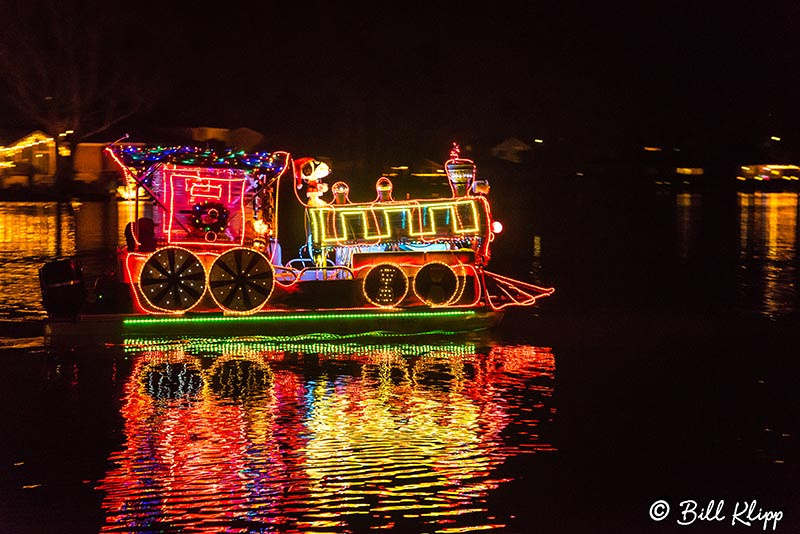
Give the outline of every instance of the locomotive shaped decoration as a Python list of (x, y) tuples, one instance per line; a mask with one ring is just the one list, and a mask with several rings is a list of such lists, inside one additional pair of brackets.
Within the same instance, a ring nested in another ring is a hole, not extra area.
[[(368, 202), (352, 202), (348, 183), (337, 179), (329, 187), (330, 165), (313, 158), (293, 158), (288, 152), (252, 153), (213, 150), (194, 147), (152, 147), (132, 145), (111, 145), (105, 150), (124, 172), (127, 189), (133, 191), (133, 214), (125, 229), (126, 245), (119, 252), (120, 282), (130, 296), (129, 316), (259, 316), (322, 311), (342, 313), (474, 310), (497, 319), (508, 306), (529, 306), (555, 291), (486, 271), (492, 242), (502, 227), (491, 215), (488, 182), (478, 180), (474, 162), (461, 157), (456, 144), (443, 166), (453, 194), (448, 198), (394, 199), (391, 178), (382, 175), (375, 184), (375, 199)], [(296, 257), (285, 261), (278, 224), (280, 190), (290, 186), (301, 211), (305, 237)]]

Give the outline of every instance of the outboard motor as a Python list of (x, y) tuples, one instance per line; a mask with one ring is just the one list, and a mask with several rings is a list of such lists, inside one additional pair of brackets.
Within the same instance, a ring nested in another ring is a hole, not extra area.
[(45, 263), (39, 270), (39, 276), (43, 305), (49, 316), (53, 318), (74, 318), (83, 310), (86, 303), (87, 293), (83, 280), (81, 263), (74, 259), (60, 259)]

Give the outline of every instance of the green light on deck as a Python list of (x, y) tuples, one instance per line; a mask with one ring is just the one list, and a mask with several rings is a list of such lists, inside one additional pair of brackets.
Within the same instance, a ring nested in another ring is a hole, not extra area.
[(291, 321), (347, 320), (354, 320), (390, 318), (416, 318), (447, 317), (466, 317), (474, 315), (475, 311), (459, 311), (443, 311), (397, 312), (353, 313), (307, 314), (282, 314), (278, 313), (267, 315), (237, 316), (191, 317), (167, 317), (127, 319), (123, 320), (123, 326), (170, 324), (234, 323), (284, 322)]
[[(376, 344), (365, 342), (363, 338), (379, 338), (383, 340), (394, 337), (408, 337), (404, 335), (385, 331), (373, 331), (342, 335), (321, 333), (291, 336), (259, 336), (244, 338), (186, 338), (178, 340), (165, 338), (155, 339), (130, 337), (124, 340), (125, 353), (138, 353), (144, 351), (168, 351), (181, 348), (188, 354), (207, 356), (214, 353), (230, 354), (277, 351), (288, 351), (306, 354), (313, 353), (337, 356), (397, 354), (423, 356), (430, 358), (451, 355), (474, 355), (478, 349), (475, 343), (465, 342), (432, 344), (384, 342)], [(435, 330), (422, 333), (424, 335), (457, 335), (465, 332)]]

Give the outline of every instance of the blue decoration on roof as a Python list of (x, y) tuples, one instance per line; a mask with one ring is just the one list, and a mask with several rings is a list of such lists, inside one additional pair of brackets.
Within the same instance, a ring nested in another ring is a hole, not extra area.
[(127, 145), (119, 145), (111, 148), (125, 166), (144, 170), (159, 164), (189, 165), (194, 166), (218, 168), (232, 168), (241, 169), (256, 174), (263, 174), (274, 175), (280, 173), (288, 164), (289, 156), (288, 152), (263, 152), (249, 153), (229, 149), (219, 152), (212, 149), (193, 146), (155, 146), (147, 147)]

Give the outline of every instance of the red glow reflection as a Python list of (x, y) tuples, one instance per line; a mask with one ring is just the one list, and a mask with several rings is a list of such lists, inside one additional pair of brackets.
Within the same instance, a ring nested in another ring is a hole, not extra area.
[[(496, 514), (488, 511), (485, 496), (509, 478), (499, 470), (506, 457), (526, 452), (554, 450), (534, 429), (542, 418), (550, 418), (554, 359), (549, 349), (526, 346), (497, 346), (486, 350), (470, 345), (388, 347), (341, 346), (296, 348), (254, 343), (190, 343), (174, 346), (153, 346), (131, 351), (134, 362), (123, 405), (125, 446), (109, 458), (113, 465), (98, 488), (105, 492), (106, 532), (129, 529), (172, 528), (214, 532), (282, 527), (304, 532), (331, 528), (347, 532), (366, 521), (373, 528), (391, 528), (407, 521), (457, 529), (502, 527)], [(503, 435), (511, 428), (518, 429), (512, 441)]]

